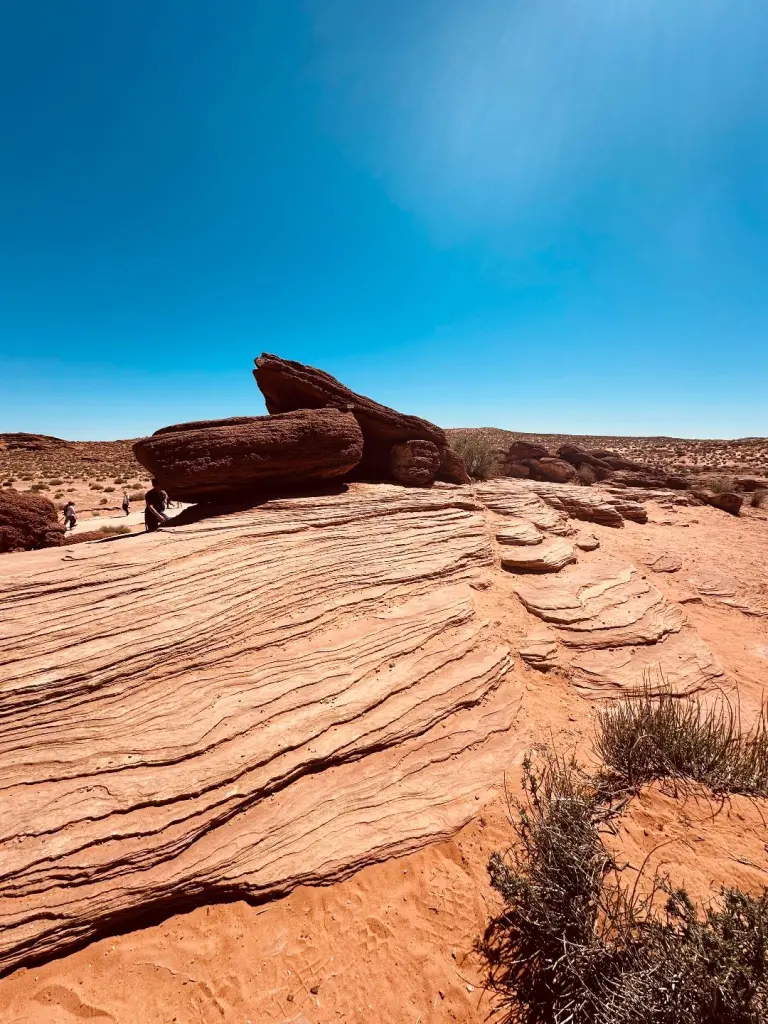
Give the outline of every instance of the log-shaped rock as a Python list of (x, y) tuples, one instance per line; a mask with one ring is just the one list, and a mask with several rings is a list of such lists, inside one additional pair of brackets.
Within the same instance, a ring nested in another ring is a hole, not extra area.
[(362, 457), (363, 441), (359, 426), (351, 414), (330, 408), (305, 410), (280, 415), (186, 424), (163, 428), (150, 437), (136, 442), (133, 447), (135, 456), (175, 501), (198, 502), (236, 500), (280, 489), (298, 489), (342, 477), (357, 465)]

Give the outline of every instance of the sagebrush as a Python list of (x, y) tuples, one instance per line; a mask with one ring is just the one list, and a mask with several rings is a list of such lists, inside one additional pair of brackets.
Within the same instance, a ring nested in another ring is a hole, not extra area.
[(509, 854), (493, 854), (489, 864), (491, 882), (504, 901), (505, 911), (490, 924), (480, 946), (489, 963), (489, 978), (507, 1022), (538, 1024), (759, 1024), (768, 1012), (768, 889), (757, 898), (735, 889), (722, 889), (720, 903), (700, 914), (683, 889), (672, 889), (666, 880), (655, 875), (646, 895), (622, 887), (620, 874), (602, 841), (602, 833), (617, 816), (598, 785), (574, 762), (549, 753), (536, 765), (526, 759), (523, 776), (526, 801), (516, 801), (515, 842)]

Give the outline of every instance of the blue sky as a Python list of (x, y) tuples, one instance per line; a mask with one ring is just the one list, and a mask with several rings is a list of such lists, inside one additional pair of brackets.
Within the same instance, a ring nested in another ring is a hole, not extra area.
[(768, 434), (768, 5), (759, 0), (132, 0), (129, 5), (93, 0), (0, 0), (0, 430), (28, 430), (86, 439), (136, 436), (173, 421), (265, 411), (249, 370), (262, 349), (319, 365), (366, 394), (447, 425), (497, 425), (519, 430), (724, 437)]

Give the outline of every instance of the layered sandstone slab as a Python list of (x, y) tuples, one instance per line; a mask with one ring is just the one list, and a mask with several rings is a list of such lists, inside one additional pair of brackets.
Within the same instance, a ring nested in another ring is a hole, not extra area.
[(545, 573), (558, 572), (567, 565), (576, 561), (576, 556), (573, 546), (562, 537), (554, 537), (534, 546), (518, 546), (506, 548), (502, 551), (501, 562), (502, 568), (514, 572), (522, 572)]
[[(571, 681), (588, 696), (613, 696), (646, 684), (683, 693), (709, 688), (723, 680), (724, 672), (710, 650), (687, 622), (682, 607), (669, 600), (633, 567), (609, 558), (567, 568), (554, 579), (516, 584), (516, 592), (528, 610), (553, 628), (559, 642), (559, 663), (566, 668)], [(529, 663), (545, 668), (558, 661), (551, 647), (533, 646)]]
[(363, 439), (357, 422), (351, 414), (334, 409), (311, 409), (279, 415), (182, 424), (164, 428), (132, 445), (136, 458), (175, 500), (194, 502), (233, 500), (280, 489), (300, 489), (344, 476), (361, 461), (363, 449)]
[(338, 879), (370, 861), (402, 853), (451, 833), (472, 815), (509, 757), (509, 731), (519, 701), (506, 648), (491, 640), (467, 585), (494, 563), (484, 518), (469, 492), (354, 486), (345, 494), (266, 502), (257, 509), (69, 551), (10, 556), (0, 592), (0, 785), (0, 969), (48, 956), (141, 914), (237, 893), (265, 899), (298, 885)]
[[(441, 428), (419, 417), (405, 414), (352, 391), (335, 378), (322, 370), (263, 352), (255, 361), (254, 377), (264, 397), (267, 410), (273, 414), (303, 409), (333, 407), (351, 411), (359, 423), (364, 439), (364, 456), (358, 472), (376, 479), (391, 479), (391, 450), (394, 445), (417, 440), (432, 442), (442, 454), (447, 445), (446, 434)], [(455, 456), (447, 470), (447, 479), (452, 480), (459, 474)]]

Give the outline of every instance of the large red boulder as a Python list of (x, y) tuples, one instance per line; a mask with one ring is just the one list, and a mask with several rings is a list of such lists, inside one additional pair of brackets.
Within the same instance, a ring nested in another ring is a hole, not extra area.
[(426, 487), (431, 485), (434, 481), (441, 464), (441, 453), (437, 446), (430, 441), (413, 440), (394, 445), (391, 450), (391, 475), (398, 482), (408, 486)]
[(742, 496), (734, 492), (718, 492), (714, 493), (707, 491), (697, 491), (693, 492), (695, 498), (713, 507), (717, 508), (730, 514), (736, 516), (740, 515), (740, 510), (743, 503)]
[(7, 552), (17, 550), (28, 550), (61, 545), (64, 540), (64, 525), (59, 523), (55, 505), (48, 499), (35, 494), (20, 493), (13, 490), (3, 489), (0, 493), (0, 552)]
[(587, 464), (595, 470), (597, 479), (604, 479), (612, 475), (613, 468), (609, 463), (576, 445), (564, 444), (558, 450), (558, 457), (577, 468)]
[(174, 500), (197, 502), (237, 500), (276, 490), (295, 490), (345, 476), (359, 464), (363, 451), (363, 438), (356, 419), (348, 412), (327, 408), (303, 410), (265, 417), (236, 417), (230, 420), (206, 421), (163, 428), (150, 437), (138, 441), (133, 446), (134, 455)]
[(557, 458), (548, 457), (539, 459), (526, 459), (523, 464), (529, 470), (529, 475), (533, 480), (560, 483), (568, 483), (574, 481), (577, 475), (576, 469), (569, 463)]
[(447, 447), (442, 450), (440, 464), (437, 476), (440, 480), (457, 484), (466, 484), (470, 483), (470, 478), (464, 461), (460, 455), (450, 447)]
[(509, 463), (519, 463), (526, 459), (537, 459), (549, 457), (549, 453), (545, 446), (536, 443), (518, 439), (513, 442), (507, 452), (506, 458)]
[(328, 373), (310, 366), (265, 353), (255, 360), (254, 377), (264, 396), (267, 409), (271, 414), (283, 413), (303, 409), (337, 408), (351, 412), (359, 424), (364, 440), (363, 457), (355, 472), (355, 476), (376, 479), (392, 479), (392, 447), (407, 441), (428, 441), (435, 445), (441, 453), (447, 447), (447, 439), (444, 431), (436, 425), (418, 417), (404, 414), (352, 391)]

